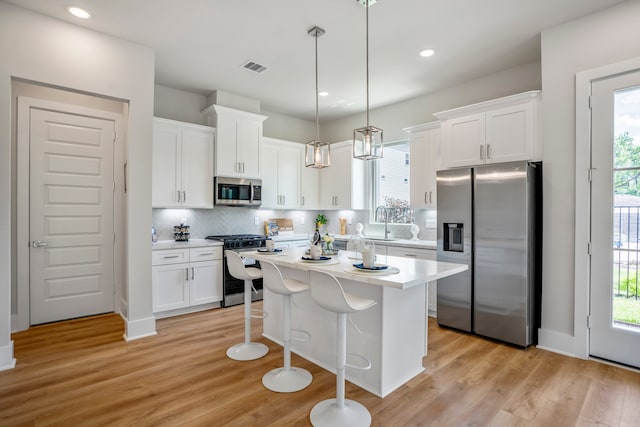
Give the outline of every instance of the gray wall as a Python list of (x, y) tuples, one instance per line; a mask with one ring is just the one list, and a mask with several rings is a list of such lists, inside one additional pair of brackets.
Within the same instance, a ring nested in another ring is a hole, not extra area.
[(570, 338), (574, 333), (574, 272), (575, 252), (574, 245), (575, 195), (575, 77), (576, 73), (640, 56), (640, 34), (637, 21), (640, 16), (640, 1), (627, 1), (619, 5), (543, 32), (542, 36), (543, 142), (544, 177), (544, 235), (542, 329), (561, 333)]
[[(411, 126), (436, 120), (433, 113), (449, 109), (527, 91), (541, 89), (540, 62), (533, 62), (474, 80), (462, 84), (371, 111), (370, 116), (371, 125), (383, 128), (385, 141), (395, 141), (407, 139), (407, 134), (401, 129)], [(358, 114), (322, 124), (322, 135), (325, 140), (333, 143), (352, 139), (353, 129), (365, 126), (366, 118), (364, 114)]]
[(169, 119), (202, 125), (206, 125), (205, 119), (201, 112), (201, 110), (208, 106), (207, 96), (197, 94), (171, 88), (156, 84), (154, 87), (154, 116)]

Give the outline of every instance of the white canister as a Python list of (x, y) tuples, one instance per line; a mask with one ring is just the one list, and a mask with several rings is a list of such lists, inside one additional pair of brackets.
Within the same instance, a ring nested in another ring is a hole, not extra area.
[(311, 245), (310, 248), (310, 257), (313, 259), (319, 259), (322, 255), (322, 246), (320, 245)]

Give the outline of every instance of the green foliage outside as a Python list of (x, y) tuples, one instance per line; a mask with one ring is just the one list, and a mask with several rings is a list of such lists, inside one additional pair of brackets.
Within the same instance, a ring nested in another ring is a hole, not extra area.
[(617, 271), (614, 271), (614, 280), (613, 284), (618, 284), (614, 286), (614, 296), (640, 296), (640, 289), (638, 289), (638, 283), (640, 272), (636, 276), (634, 271), (630, 271), (632, 274), (630, 278), (626, 271), (622, 271), (619, 276)]
[(635, 170), (617, 170), (614, 174), (614, 184), (615, 194), (626, 194), (640, 196), (640, 146), (634, 142), (633, 138), (626, 132), (616, 138), (614, 144), (614, 169), (629, 168), (639, 168)]
[(620, 296), (620, 297), (613, 297), (613, 313), (614, 321), (629, 323), (637, 325), (640, 325), (640, 300)]

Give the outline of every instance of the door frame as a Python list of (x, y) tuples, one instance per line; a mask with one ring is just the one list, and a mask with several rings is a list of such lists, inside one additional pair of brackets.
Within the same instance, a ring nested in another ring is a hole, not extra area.
[(591, 260), (588, 250), (591, 238), (591, 203), (590, 192), (591, 188), (589, 177), (591, 162), (591, 111), (589, 105), (591, 86), (593, 81), (633, 71), (640, 70), (640, 57), (623, 61), (584, 71), (576, 74), (575, 93), (576, 126), (575, 131), (576, 142), (575, 157), (575, 226), (574, 297), (574, 337), (573, 348), (574, 356), (585, 359), (589, 359), (589, 337), (588, 316), (590, 312)]
[(19, 96), (17, 107), (17, 127), (16, 131), (17, 145), (17, 193), (16, 197), (17, 211), (16, 223), (17, 229), (17, 313), (12, 315), (12, 330), (16, 331), (30, 329), (30, 290), (29, 217), (30, 147), (30, 109), (34, 108), (78, 114), (115, 121), (116, 139), (114, 142), (113, 161), (115, 186), (113, 211), (114, 223), (113, 274), (114, 286), (114, 311), (121, 314), (123, 297), (124, 269), (125, 262), (124, 253), (124, 192), (125, 178), (119, 165), (124, 165), (124, 154), (126, 139), (124, 135), (124, 114), (77, 105), (23, 96)]

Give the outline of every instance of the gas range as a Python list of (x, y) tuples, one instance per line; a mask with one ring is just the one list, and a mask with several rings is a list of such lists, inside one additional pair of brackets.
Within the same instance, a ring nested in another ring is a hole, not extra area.
[(264, 235), (250, 234), (233, 234), (231, 235), (217, 235), (207, 236), (206, 239), (212, 240), (223, 241), (225, 249), (242, 250), (248, 250), (265, 246), (266, 237)]

